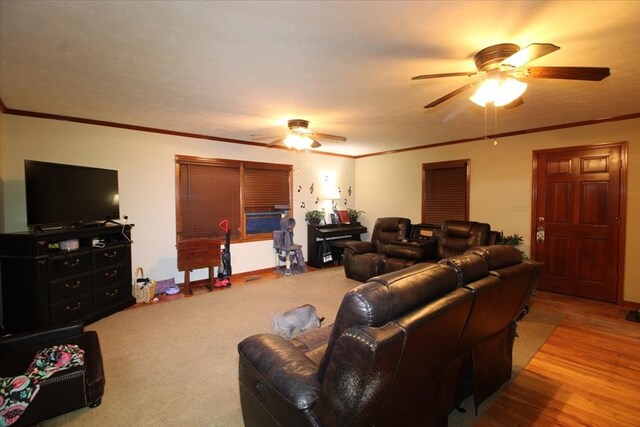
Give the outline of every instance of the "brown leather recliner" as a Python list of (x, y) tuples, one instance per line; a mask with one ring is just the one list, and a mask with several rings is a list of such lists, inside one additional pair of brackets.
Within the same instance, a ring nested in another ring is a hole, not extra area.
[(101, 350), (97, 334), (93, 331), (84, 331), (83, 324), (79, 322), (36, 331), (17, 334), (0, 339), (0, 377), (13, 377), (24, 374), (39, 350), (57, 345), (75, 344), (84, 350), (84, 365), (74, 367), (58, 372), (39, 382), (41, 387), (22, 415), (12, 426), (32, 425), (44, 420), (84, 407), (95, 407), (101, 404), (105, 383)]
[(392, 217), (377, 218), (369, 243), (365, 241), (353, 241), (345, 243), (343, 261), (346, 277), (363, 282), (377, 275), (402, 269), (413, 265), (433, 256), (432, 246), (428, 244), (407, 241), (411, 228), (411, 222), (408, 218)]
[(461, 254), (467, 250), (475, 247), (495, 244), (496, 232), (491, 232), (489, 224), (472, 221), (451, 220), (447, 220), (442, 223), (441, 228), (438, 233), (438, 241), (436, 258), (441, 259)]
[(473, 250), (438, 264), (421, 264), (374, 278), (345, 294), (333, 326), (311, 331), (289, 341), (278, 335), (262, 334), (247, 338), (238, 345), (240, 393), (245, 426), (396, 425), (446, 425), (448, 413), (461, 401), (464, 378), (472, 377), (477, 406), (489, 394), (493, 393), (510, 375), (512, 346), (515, 335), (515, 321), (530, 295), (540, 273), (540, 264), (521, 260), (520, 251), (502, 245)]

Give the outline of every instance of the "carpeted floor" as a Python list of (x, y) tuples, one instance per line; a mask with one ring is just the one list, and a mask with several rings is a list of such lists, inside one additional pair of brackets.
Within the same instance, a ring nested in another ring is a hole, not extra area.
[[(106, 389), (102, 404), (94, 409), (82, 409), (45, 422), (44, 426), (146, 426), (175, 425), (235, 427), (243, 425), (239, 398), (237, 374), (238, 364), (237, 343), (247, 336), (270, 331), (272, 314), (307, 303), (315, 305), (320, 317), (324, 316), (326, 324), (332, 323), (343, 294), (360, 283), (345, 278), (342, 268), (332, 268), (237, 287), (162, 304), (117, 313), (86, 327), (98, 332), (102, 348), (106, 381)], [(550, 334), (561, 319), (557, 316), (538, 311), (534, 309), (520, 325), (514, 353), (514, 372), (522, 369)], [(465, 402), (466, 414), (452, 413), (449, 425), (472, 425), (474, 419), (472, 402)], [(483, 403), (481, 410), (489, 407), (491, 403)]]

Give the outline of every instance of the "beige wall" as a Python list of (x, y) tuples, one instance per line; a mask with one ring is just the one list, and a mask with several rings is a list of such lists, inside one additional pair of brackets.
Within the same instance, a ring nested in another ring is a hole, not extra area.
[[(305, 210), (332, 206), (330, 201), (322, 200), (316, 205), (316, 197), (322, 198), (325, 176), (329, 177), (330, 182), (344, 189), (355, 185), (354, 159), (257, 147), (74, 123), (9, 115), (4, 115), (1, 132), (5, 144), (0, 165), (4, 191), (4, 225), (7, 232), (26, 230), (26, 210), (24, 188), (24, 159), (76, 164), (119, 170), (120, 212), (134, 222), (132, 256), (133, 267), (142, 266), (146, 274), (157, 280), (173, 277), (181, 283), (184, 275), (177, 271), (175, 240), (175, 173), (174, 158), (176, 154), (217, 158), (235, 159), (290, 164), (294, 165), (294, 212), (297, 225), (295, 229), (295, 242), (302, 244), (306, 255), (306, 225), (304, 217)], [(276, 264), (271, 240), (258, 242), (234, 244), (231, 249), (231, 265), (234, 273), (270, 268)], [(355, 207), (355, 195), (349, 197), (343, 189), (349, 204), (339, 203), (342, 208)], [(191, 277), (197, 279), (206, 277), (206, 270), (199, 270)], [(315, 191), (311, 195), (309, 189), (313, 182)], [(308, 209), (300, 208), (303, 201)]]
[[(531, 207), (532, 151), (538, 149), (622, 141), (628, 141), (628, 172), (626, 254), (624, 300), (640, 303), (640, 271), (634, 261), (640, 256), (640, 229), (632, 215), (640, 211), (640, 119), (608, 123), (500, 139), (497, 146), (490, 140), (353, 160), (338, 157), (261, 148), (73, 123), (0, 114), (0, 178), (2, 182), (2, 226), (8, 232), (26, 229), (23, 159), (30, 159), (119, 169), (122, 215), (127, 215), (134, 224), (133, 266), (143, 266), (147, 274), (156, 279), (173, 277), (182, 282), (182, 274), (176, 270), (174, 154), (178, 154), (294, 164), (294, 205), (296, 221), (295, 241), (303, 246), (306, 256), (306, 226), (301, 202), (309, 209), (329, 207), (330, 202), (322, 200), (316, 205), (316, 197), (321, 196), (325, 176), (341, 188), (347, 205), (340, 199), (340, 208), (352, 207), (366, 211), (362, 222), (371, 228), (376, 218), (383, 216), (405, 216), (420, 223), (421, 163), (466, 158), (471, 159), (471, 219), (488, 222), (495, 228), (508, 234), (517, 233), (525, 236), (525, 251), (529, 252)], [(275, 263), (270, 241), (232, 245), (232, 266), (235, 273), (273, 267)], [(204, 271), (196, 271), (195, 278), (205, 277)], [(316, 191), (310, 195), (309, 188), (313, 182)], [(347, 195), (348, 186), (352, 186), (352, 196)]]
[(356, 159), (356, 187), (358, 191), (357, 209), (367, 211), (365, 225), (372, 226), (376, 218), (384, 216), (407, 216), (414, 222), (421, 221), (421, 167), (422, 163), (469, 158), (471, 171), (470, 219), (490, 223), (495, 230), (501, 230), (508, 234), (517, 233), (524, 236), (525, 244), (524, 250), (529, 254), (530, 244), (532, 173), (532, 150), (612, 142), (628, 141), (628, 170), (626, 256), (624, 286), (624, 300), (634, 302), (640, 302), (640, 270), (636, 262), (640, 257), (640, 224), (635, 219), (640, 211), (640, 119), (636, 119), (504, 138), (499, 139), (496, 146), (492, 141), (480, 141), (409, 152)]

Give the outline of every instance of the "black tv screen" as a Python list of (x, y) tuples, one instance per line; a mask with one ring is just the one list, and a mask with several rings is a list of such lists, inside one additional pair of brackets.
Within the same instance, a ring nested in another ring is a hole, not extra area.
[(79, 225), (85, 223), (91, 223), (120, 218), (119, 209), (118, 174), (116, 170), (25, 160), (25, 177), (27, 216), (27, 224), (29, 228)]

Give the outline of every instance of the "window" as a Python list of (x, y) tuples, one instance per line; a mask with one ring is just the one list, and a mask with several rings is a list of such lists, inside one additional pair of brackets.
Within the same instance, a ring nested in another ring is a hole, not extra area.
[(422, 201), (422, 222), (439, 225), (445, 220), (468, 220), (469, 216), (469, 160), (462, 160), (432, 163), (423, 164)]
[(279, 229), (280, 215), (283, 209), (291, 210), (291, 178), (292, 166), (288, 165), (176, 156), (176, 180), (177, 240), (200, 238), (225, 238), (224, 232), (217, 226), (221, 220), (228, 219), (232, 238), (238, 240), (252, 240), (271, 239), (273, 230)]

